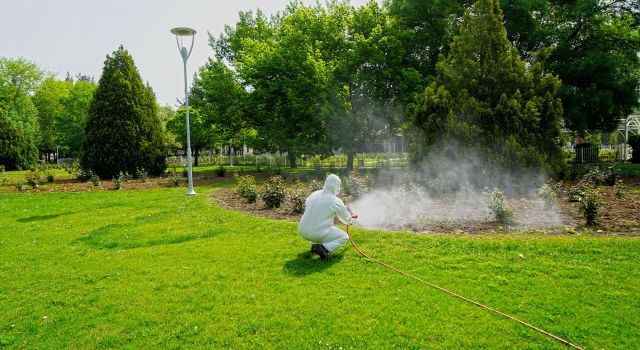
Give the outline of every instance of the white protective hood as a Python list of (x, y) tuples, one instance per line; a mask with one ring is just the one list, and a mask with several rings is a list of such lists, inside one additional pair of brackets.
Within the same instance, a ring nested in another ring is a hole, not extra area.
[(333, 194), (333, 195), (337, 195), (339, 193), (341, 182), (340, 178), (336, 175), (335, 174), (332, 174), (328, 175), (325, 181), (323, 188), (324, 191), (327, 191)]
[(325, 234), (327, 230), (332, 228), (336, 215), (344, 224), (351, 224), (352, 220), (351, 215), (342, 200), (336, 196), (339, 193), (341, 181), (339, 177), (331, 173), (326, 179), (323, 189), (314, 192), (307, 198), (305, 212), (302, 217), (298, 226), (299, 231), (305, 239), (313, 240)]

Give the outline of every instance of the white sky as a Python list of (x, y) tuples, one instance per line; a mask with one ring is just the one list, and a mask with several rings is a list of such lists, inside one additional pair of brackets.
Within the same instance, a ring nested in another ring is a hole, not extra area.
[[(159, 103), (174, 106), (176, 99), (184, 96), (184, 83), (182, 63), (174, 36), (168, 31), (172, 28), (180, 26), (191, 27), (197, 31), (193, 52), (187, 63), (189, 86), (195, 71), (214, 53), (208, 45), (208, 31), (216, 37), (223, 31), (225, 24), (233, 25), (238, 21), (238, 11), (261, 9), (268, 15), (285, 9), (290, 0), (68, 0), (0, 0), (0, 57), (22, 57), (32, 61), (63, 79), (68, 71), (72, 75), (82, 73), (99, 79), (105, 58), (122, 44), (131, 54), (144, 82), (148, 82), (154, 90)], [(362, 6), (368, 0), (350, 0), (354, 6)], [(302, 0), (306, 4), (314, 4), (316, 0)]]

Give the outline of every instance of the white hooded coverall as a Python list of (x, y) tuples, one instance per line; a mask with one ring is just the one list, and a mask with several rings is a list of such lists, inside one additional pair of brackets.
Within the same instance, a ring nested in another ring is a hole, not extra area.
[(343, 245), (348, 239), (348, 235), (342, 230), (333, 226), (334, 220), (336, 216), (344, 223), (350, 225), (352, 222), (351, 214), (341, 199), (336, 196), (339, 192), (341, 181), (338, 176), (331, 174), (326, 178), (323, 189), (313, 192), (306, 200), (306, 204), (305, 211), (299, 223), (298, 228), (300, 235), (305, 239), (311, 242), (311, 244), (320, 243), (331, 253)]

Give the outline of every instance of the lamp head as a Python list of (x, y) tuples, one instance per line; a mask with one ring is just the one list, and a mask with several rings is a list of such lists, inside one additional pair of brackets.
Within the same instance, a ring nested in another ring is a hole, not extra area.
[(196, 34), (196, 31), (193, 29), (185, 27), (178, 27), (170, 29), (171, 33), (177, 36), (192, 36)]

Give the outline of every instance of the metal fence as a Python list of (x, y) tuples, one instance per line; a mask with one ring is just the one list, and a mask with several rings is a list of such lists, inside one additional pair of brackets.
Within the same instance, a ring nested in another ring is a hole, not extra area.
[(590, 163), (618, 161), (624, 161), (629, 159), (631, 151), (627, 144), (620, 144), (618, 145), (586, 146), (573, 146), (565, 147), (564, 150), (566, 152), (569, 163)]
[[(252, 154), (238, 155), (211, 154), (204, 152), (198, 156), (198, 164), (201, 166), (245, 166), (268, 167), (284, 167), (288, 166), (288, 160), (286, 154), (262, 154), (256, 155)], [(408, 164), (408, 153), (361, 153), (354, 156), (354, 168), (363, 168), (389, 166), (400, 166)], [(347, 159), (346, 155), (336, 155), (325, 158), (317, 156), (297, 157), (296, 164), (301, 167), (330, 168), (342, 168), (346, 167)], [(169, 166), (186, 166), (186, 156), (167, 156), (167, 162)]]

